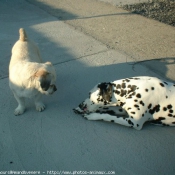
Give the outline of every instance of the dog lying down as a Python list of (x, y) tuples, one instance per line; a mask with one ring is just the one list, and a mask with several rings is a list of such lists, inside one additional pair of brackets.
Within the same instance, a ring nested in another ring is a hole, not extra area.
[(15, 110), (13, 114), (18, 115), (22, 114), (25, 110), (25, 103), (24, 98), (34, 98), (36, 109), (38, 111), (42, 111), (45, 109), (45, 105), (42, 103), (41, 98), (42, 94), (44, 94), (48, 95), (53, 93), (57, 90), (55, 85), (56, 81), (56, 74), (55, 70), (53, 66), (50, 62), (42, 63), (42, 59), (41, 59), (39, 50), (35, 43), (29, 39), (24, 29), (22, 27), (19, 31), (20, 37), (19, 35), (19, 39), (15, 44), (12, 49), (12, 54), (10, 63), (9, 68), (9, 85), (18, 103), (18, 106)]
[(149, 121), (154, 124), (158, 125), (167, 126), (175, 126), (175, 84), (168, 82), (162, 80), (157, 78), (151, 77), (132, 77), (128, 78), (106, 83), (106, 82), (97, 85), (90, 91), (89, 96), (86, 100), (81, 103), (78, 107), (74, 109), (74, 112), (82, 115), (89, 120), (101, 120), (118, 123), (125, 126), (132, 127), (138, 130), (141, 130), (145, 122)]

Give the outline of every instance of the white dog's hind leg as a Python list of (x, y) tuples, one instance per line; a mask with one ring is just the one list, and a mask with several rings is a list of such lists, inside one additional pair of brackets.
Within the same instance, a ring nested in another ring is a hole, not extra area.
[(15, 109), (14, 114), (15, 115), (19, 115), (24, 113), (25, 109), (25, 101), (23, 97), (18, 97), (14, 92), (14, 96), (18, 103), (18, 107)]
[(40, 112), (44, 110), (46, 108), (45, 105), (41, 102), (41, 98), (42, 96), (43, 95), (39, 94), (35, 96), (35, 102), (36, 110)]

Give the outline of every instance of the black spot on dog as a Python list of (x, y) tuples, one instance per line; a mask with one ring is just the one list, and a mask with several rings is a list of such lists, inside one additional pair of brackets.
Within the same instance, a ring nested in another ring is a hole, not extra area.
[(130, 120), (128, 120), (128, 123), (133, 126), (135, 124)]
[(128, 90), (128, 94), (132, 92), (135, 92), (136, 88), (138, 87), (134, 85), (130, 86), (132, 85), (128, 85), (128, 88), (131, 88)]
[(148, 89), (145, 89), (146, 92), (148, 92)]
[(140, 101), (140, 103), (143, 107), (144, 105), (143, 101)]
[(168, 114), (169, 118), (170, 117), (174, 116), (172, 114)]
[(129, 107), (128, 110), (133, 109)]
[(133, 96), (137, 93), (135, 92), (134, 91), (133, 93), (129, 95)]
[(124, 79), (127, 81), (125, 82), (130, 82), (130, 80), (128, 79)]
[(125, 94), (126, 96), (127, 91), (122, 89), (121, 90), (120, 96), (123, 97)]
[(159, 84), (163, 87), (164, 87), (164, 84), (162, 83)]
[(117, 89), (121, 89), (121, 85), (119, 84), (117, 85), (116, 86)]
[(164, 84), (168, 85), (167, 81), (166, 83), (165, 81)]
[(153, 115), (154, 114), (154, 110), (150, 109), (149, 112), (149, 113)]
[(136, 96), (137, 98), (141, 98), (141, 94), (138, 93)]
[(121, 87), (123, 88), (126, 88), (126, 84), (124, 83), (123, 82)]
[(160, 105), (159, 104), (155, 106), (154, 109), (157, 113), (158, 112), (160, 111)]
[(151, 87), (151, 90), (154, 90), (154, 87)]
[(122, 106), (121, 107), (125, 105), (125, 102), (120, 102), (120, 105), (118, 106)]
[(153, 104), (149, 104), (148, 109), (150, 109), (152, 105)]
[(144, 114), (142, 114), (142, 117), (144, 117)]
[(139, 108), (139, 107), (140, 106), (135, 104), (134, 107)]
[(139, 100), (136, 99), (133, 101), (137, 102)]
[(168, 98), (168, 96), (165, 97)]
[(126, 99), (131, 99), (132, 97), (133, 96), (130, 96), (126, 97)]
[(153, 115), (155, 112), (159, 112), (160, 110), (160, 105), (156, 105), (154, 108), (149, 110), (149, 113)]
[(104, 102), (105, 107), (108, 103), (107, 101), (104, 101)]
[(170, 104), (166, 106), (168, 107), (166, 108), (171, 109), (172, 107), (172, 105)]
[(139, 124), (137, 124), (137, 127), (139, 127)]
[(169, 110), (170, 113), (173, 113), (173, 110)]
[(111, 120), (111, 122), (114, 122), (114, 120)]
[(165, 107), (162, 108), (164, 109), (162, 110), (167, 111), (167, 108)]
[(158, 119), (151, 121), (151, 123), (156, 124), (162, 124), (162, 122), (160, 121), (167, 119), (164, 117), (159, 117)]
[(120, 93), (120, 91), (116, 90), (114, 92), (119, 95)]
[(172, 122), (172, 124), (175, 124), (175, 122)]
[(131, 113), (134, 114), (136, 113), (132, 111)]

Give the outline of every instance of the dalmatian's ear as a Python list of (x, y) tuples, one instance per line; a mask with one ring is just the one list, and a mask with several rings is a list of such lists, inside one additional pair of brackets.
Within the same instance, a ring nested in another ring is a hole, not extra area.
[(103, 97), (105, 101), (110, 101), (112, 97), (112, 88), (113, 90), (112, 85), (110, 82), (107, 86), (105, 94), (104, 93)]
[(98, 85), (99, 90), (99, 92), (100, 90), (99, 95), (103, 97), (101, 98), (105, 101), (109, 101), (108, 102), (111, 100), (112, 96), (112, 92), (113, 88), (111, 83), (102, 83)]

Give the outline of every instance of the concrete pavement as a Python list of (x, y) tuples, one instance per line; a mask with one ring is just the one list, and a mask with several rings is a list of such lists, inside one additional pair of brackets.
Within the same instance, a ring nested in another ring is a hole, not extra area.
[[(111, 48), (121, 52), (131, 57), (138, 65), (138, 62), (151, 69), (159, 74), (163, 77), (172, 81), (175, 81), (175, 68), (174, 64), (175, 56), (175, 28), (171, 26), (167, 25), (151, 19), (146, 18), (136, 14), (131, 13), (127, 11), (105, 2), (110, 2), (107, 0), (103, 0), (104, 2), (97, 1), (91, 0), (66, 0), (62, 1), (50, 0), (39, 0), (35, 1), (31, 0), (27, 0), (36, 5), (50, 14), (56, 17), (67, 24), (71, 25), (76, 29), (92, 37)], [(119, 3), (121, 0), (114, 0), (113, 2)], [(131, 3), (135, 0), (131, 0), (130, 3)]]
[[(109, 81), (126, 77), (146, 75), (161, 77), (142, 65), (136, 64), (134, 70), (132, 65), (133, 61), (128, 55), (109, 48), (104, 44), (66, 24), (37, 7), (23, 0), (10, 1), (0, 0), (0, 31), (1, 45), (0, 50), (1, 54), (0, 81), (0, 94), (1, 98), (0, 121), (0, 171), (7, 171), (6, 174), (11, 170), (18, 171), (40, 171), (41, 174), (49, 174), (49, 171), (68, 171), (72, 172), (75, 171), (112, 171), (116, 174), (127, 175), (147, 175), (174, 174), (175, 170), (174, 160), (175, 142), (174, 134), (175, 128), (171, 127), (159, 127), (147, 124), (144, 126), (143, 130), (139, 131), (112, 123), (93, 121), (88, 121), (73, 113), (72, 109), (88, 96), (88, 92), (96, 83), (104, 81)], [(44, 101), (47, 107), (45, 111), (40, 113), (35, 110), (32, 100), (27, 100), (27, 110), (22, 116), (14, 116), (13, 112), (17, 104), (8, 86), (8, 66), (13, 45), (19, 37), (18, 31), (20, 27), (24, 27), (30, 37), (38, 44), (44, 61), (51, 61), (55, 66), (57, 74), (57, 83), (58, 91), (50, 97), (44, 97)]]

